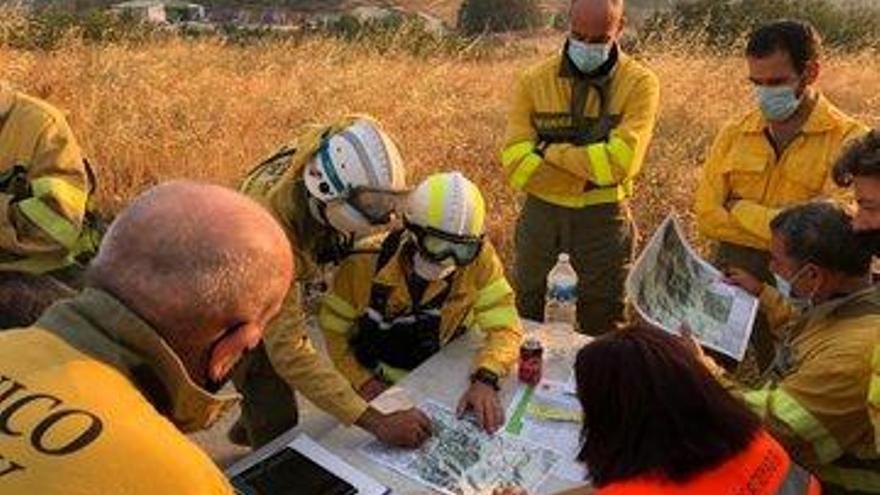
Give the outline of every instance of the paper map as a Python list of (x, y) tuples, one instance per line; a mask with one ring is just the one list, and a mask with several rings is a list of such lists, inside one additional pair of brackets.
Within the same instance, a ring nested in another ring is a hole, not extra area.
[(475, 423), (467, 419), (457, 420), (453, 411), (438, 403), (429, 401), (419, 407), (433, 420), (434, 436), (419, 450), (406, 450), (386, 446), (374, 440), (363, 446), (360, 450), (372, 459), (424, 484), (450, 495), (479, 495), (491, 492), (492, 488), (504, 484), (512, 484), (523, 487), (532, 492), (552, 470), (561, 457), (556, 451), (539, 446), (504, 433), (500, 433), (490, 436)]
[(507, 433), (547, 446), (555, 450), (561, 455), (561, 459), (554, 469), (554, 474), (570, 481), (583, 483), (588, 477), (588, 473), (584, 465), (576, 460), (581, 447), (582, 413), (581, 407), (575, 395), (571, 393), (569, 383), (544, 380), (536, 387), (521, 385), (514, 396), (507, 415), (510, 419), (505, 429)]
[(628, 297), (642, 317), (651, 323), (675, 334), (685, 322), (703, 345), (728, 355), (737, 360), (742, 360), (749, 340), (758, 306), (758, 300), (741, 289), (723, 283), (721, 273), (714, 267), (699, 257), (685, 240), (675, 216), (671, 214), (658, 229), (632, 269), (626, 283)]

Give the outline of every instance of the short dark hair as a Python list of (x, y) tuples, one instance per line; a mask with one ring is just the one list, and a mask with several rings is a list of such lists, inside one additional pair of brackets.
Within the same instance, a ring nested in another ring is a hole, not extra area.
[(745, 54), (750, 57), (761, 58), (767, 57), (778, 51), (782, 51), (788, 54), (797, 72), (802, 75), (805, 71), (808, 63), (818, 60), (821, 54), (822, 42), (820, 34), (809, 22), (793, 20), (780, 20), (758, 28), (750, 34)]
[(880, 128), (870, 132), (850, 145), (837, 161), (833, 171), (834, 180), (840, 187), (847, 187), (852, 184), (854, 177), (869, 176), (880, 178)]
[(686, 481), (699, 473), (717, 466), (739, 453), (750, 443), (761, 427), (760, 419), (723, 388), (679, 339), (659, 329), (640, 323), (629, 325), (597, 339), (580, 350), (576, 358), (575, 371), (578, 396), (584, 412), (583, 446), (577, 458), (589, 467), (593, 482), (598, 487), (647, 474), (656, 474), (676, 482)]
[(833, 203), (817, 201), (788, 208), (775, 217), (771, 222), (770, 228), (774, 234), (783, 236), (787, 255), (802, 264), (813, 263), (823, 268), (836, 272), (854, 276), (867, 274), (870, 270), (872, 255), (853, 228), (850, 216), (839, 206)]

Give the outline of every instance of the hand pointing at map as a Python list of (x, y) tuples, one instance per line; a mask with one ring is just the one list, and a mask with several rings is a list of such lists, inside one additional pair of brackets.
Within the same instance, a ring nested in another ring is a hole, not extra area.
[(417, 408), (412, 408), (387, 414), (382, 413), (371, 407), (361, 416), (356, 424), (375, 435), (380, 441), (388, 445), (410, 448), (417, 448), (432, 436), (432, 427), (430, 418)]
[(468, 410), (473, 411), (481, 427), (489, 433), (493, 433), (501, 427), (504, 421), (504, 415), (498, 395), (495, 389), (491, 386), (475, 380), (461, 399), (457, 409), (457, 415), (461, 418)]

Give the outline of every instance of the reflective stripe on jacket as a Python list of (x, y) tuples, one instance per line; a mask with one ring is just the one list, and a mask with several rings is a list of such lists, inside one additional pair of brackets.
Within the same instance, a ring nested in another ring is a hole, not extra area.
[(705, 164), (696, 197), (697, 224), (700, 232), (711, 239), (764, 250), (769, 250), (771, 220), (785, 207), (824, 196), (844, 196), (834, 185), (830, 173), (836, 159), (845, 145), (866, 132), (867, 128), (832, 105), (824, 96), (820, 95), (800, 134), (790, 143), (779, 158), (765, 132), (767, 125), (759, 110), (754, 110), (742, 118), (725, 126), (716, 138)]
[(577, 76), (560, 53), (528, 70), (517, 80), (507, 122), (507, 128), (501, 160), (506, 176), (513, 187), (556, 205), (575, 208), (598, 204), (618, 202), (632, 195), (633, 180), (641, 170), (653, 131), (659, 104), (659, 81), (651, 71), (625, 54), (618, 52), (618, 60), (607, 84), (604, 102), (597, 87), (591, 87), (585, 100), (584, 117), (608, 129), (592, 137), (565, 142), (544, 142), (539, 127), (554, 126), (553, 120), (565, 119), (564, 114), (570, 111), (574, 82)]
[(806, 471), (791, 461), (784, 449), (765, 432), (760, 432), (746, 449), (717, 467), (697, 475), (692, 480), (681, 483), (674, 483), (661, 478), (648, 476), (609, 484), (596, 491), (595, 495), (736, 495), (744, 494), (753, 495), (820, 495), (821, 491), (818, 482)]
[(72, 262), (72, 258), (77, 254), (88, 197), (88, 179), (81, 151), (62, 113), (44, 101), (14, 92), (0, 85), (0, 269), (41, 273), (64, 267)]
[(251, 171), (239, 189), (265, 206), (282, 225), (292, 246), (296, 264), (296, 283), (290, 289), (279, 314), (268, 326), (264, 336), (264, 342), (268, 357), (276, 371), (292, 388), (301, 393), (317, 406), (346, 424), (352, 424), (367, 410), (367, 404), (341, 375), (321, 357), (306, 333), (307, 318), (302, 305), (300, 284), (311, 281), (317, 276), (321, 268), (318, 261), (320, 252), (332, 246), (336, 235), (334, 231), (315, 220), (308, 207), (306, 190), (302, 176), (304, 168), (319, 148), (323, 136), (346, 127), (358, 117), (351, 116), (329, 125), (310, 125), (303, 128), (291, 142)]
[[(517, 359), (522, 333), (522, 327), (515, 308), (513, 291), (505, 277), (502, 266), (491, 243), (487, 240), (478, 258), (471, 264), (458, 270), (451, 280), (452, 287), (441, 309), (439, 336), (441, 345), (447, 344), (461, 327), (477, 326), (486, 334), (486, 342), (475, 358), (474, 368), (482, 367), (502, 376)], [(393, 258), (374, 276), (378, 254), (354, 255), (343, 262), (334, 278), (331, 291), (323, 299), (319, 315), (319, 321), (331, 359), (355, 387), (360, 387), (373, 376), (373, 370), (367, 369), (358, 362), (349, 343), (355, 320), (367, 310), (372, 285), (377, 283), (390, 287), (385, 318), (404, 313), (413, 306), (407, 286), (401, 253), (408, 241), (404, 241)], [(436, 281), (429, 284), (422, 298), (422, 302), (431, 301), (447, 287), (447, 281)]]
[[(771, 322), (782, 323), (773, 330), (779, 340), (778, 354), (773, 366), (774, 380), (764, 388), (745, 392), (744, 397), (748, 405), (763, 418), (769, 430), (783, 444), (796, 460), (814, 471), (826, 486), (853, 490), (859, 493), (880, 493), (880, 354), (880, 290), (875, 287), (814, 307), (802, 314), (795, 313), (785, 306), (777, 292), (768, 286), (761, 297), (762, 305), (771, 316)], [(786, 323), (780, 317), (787, 313), (792, 316)]]

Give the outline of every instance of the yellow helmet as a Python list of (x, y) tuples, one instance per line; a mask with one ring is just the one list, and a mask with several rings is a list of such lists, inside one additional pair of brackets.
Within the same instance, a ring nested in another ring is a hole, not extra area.
[(406, 212), (408, 223), (461, 237), (478, 237), (484, 234), (485, 208), (484, 200), (479, 188), (459, 172), (432, 174), (420, 184), (409, 196)]
[(485, 214), (485, 205), (483, 197), (476, 185), (467, 179), (459, 172), (434, 174), (423, 181), (410, 195), (408, 199), (405, 217), (407, 228), (415, 234), (420, 254), (428, 260), (438, 263), (454, 259), (456, 264), (462, 266), (470, 263), (479, 255), (483, 241)]

